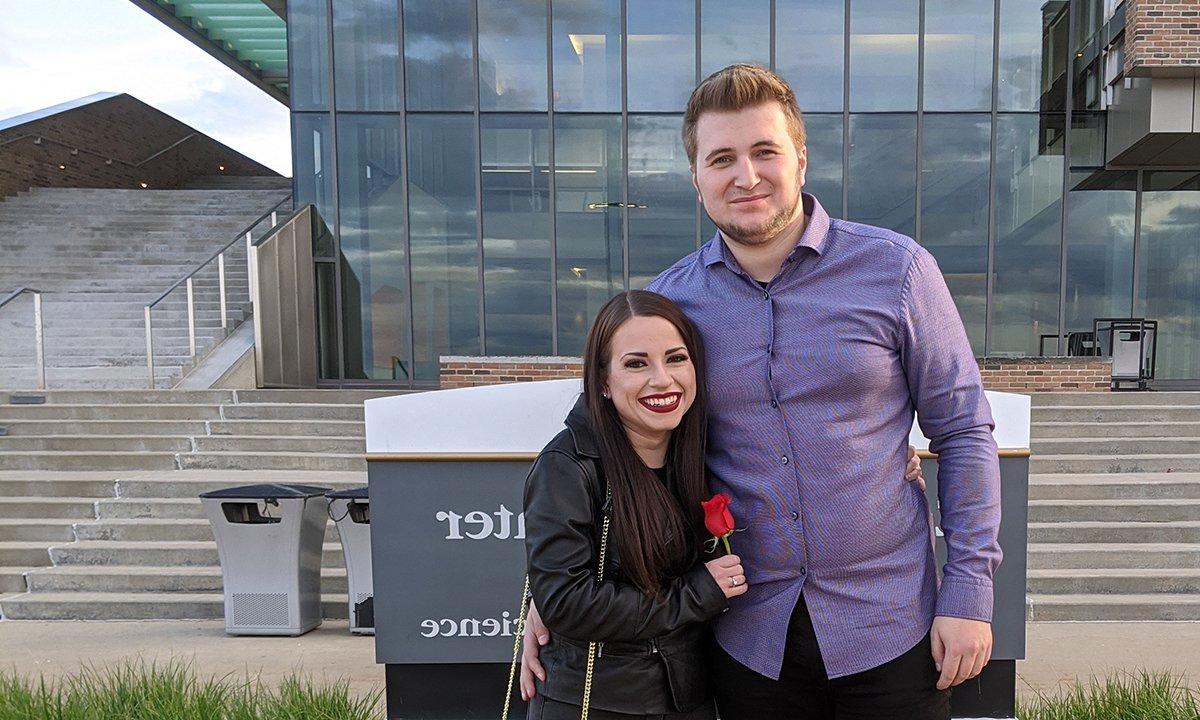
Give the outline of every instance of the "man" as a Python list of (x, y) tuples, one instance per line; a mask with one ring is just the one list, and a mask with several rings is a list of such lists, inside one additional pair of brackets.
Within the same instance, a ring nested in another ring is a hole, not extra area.
[[(715, 624), (714, 690), (722, 720), (774, 718), (949, 718), (949, 688), (978, 674), (991, 656), (992, 576), (999, 561), (999, 468), (990, 412), (968, 340), (935, 260), (911, 239), (887, 230), (829, 218), (815, 198), (802, 192), (806, 167), (805, 130), (793, 92), (781, 78), (757, 65), (733, 65), (709, 76), (692, 94), (684, 121), (684, 139), (699, 199), (720, 231), (710, 242), (666, 271), (647, 288), (675, 300), (699, 327), (706, 347), (711, 402), (708, 462), (715, 492), (727, 492), (742, 532), (733, 541), (746, 569), (749, 588)], [(929, 509), (920, 489), (901, 481), (914, 409), (939, 463), (939, 497), (948, 558), (938, 586)], [(526, 661), (536, 672), (536, 646), (527, 639)], [(539, 621), (531, 617), (532, 634), (546, 634)]]

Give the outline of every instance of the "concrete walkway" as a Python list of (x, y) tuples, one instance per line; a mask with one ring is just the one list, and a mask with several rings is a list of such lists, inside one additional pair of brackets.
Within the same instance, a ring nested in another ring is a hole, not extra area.
[[(54, 677), (77, 670), (83, 664), (102, 666), (138, 656), (147, 660), (188, 659), (202, 675), (254, 674), (273, 684), (296, 670), (319, 681), (349, 680), (352, 691), (363, 694), (383, 688), (383, 668), (374, 663), (374, 638), (349, 635), (345, 621), (327, 621), (322, 627), (299, 638), (227, 637), (221, 621), (140, 621), (136, 622), (0, 621), (0, 670), (15, 671), (24, 675)], [(1164, 670), (1186, 675), (1191, 686), (1200, 686), (1200, 623), (1040, 623), (1028, 624), (1028, 659), (1019, 664), (1018, 693), (1027, 698), (1038, 692), (1052, 693), (1059, 687), (1090, 676), (1139, 669)]]

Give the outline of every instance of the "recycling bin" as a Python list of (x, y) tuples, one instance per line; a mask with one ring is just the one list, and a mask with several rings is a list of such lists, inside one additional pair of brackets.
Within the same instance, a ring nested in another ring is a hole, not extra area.
[(328, 508), (324, 495), (330, 488), (303, 485), (260, 484), (228, 488), (200, 494), (204, 511), (211, 524), (217, 544), (224, 585), (224, 610), (227, 633), (233, 635), (301, 635), (321, 624), (321, 563)]
[(350, 631), (355, 634), (374, 635), (374, 611), (370, 524), (370, 506), (367, 486), (363, 486), (326, 493), (329, 504), (329, 516), (336, 524), (342, 547), (347, 576), (349, 623)]

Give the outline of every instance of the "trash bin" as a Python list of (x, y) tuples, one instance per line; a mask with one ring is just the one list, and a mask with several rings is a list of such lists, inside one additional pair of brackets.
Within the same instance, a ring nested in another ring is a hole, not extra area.
[(261, 484), (222, 489), (200, 494), (204, 511), (211, 524), (218, 548), (224, 586), (226, 633), (236, 635), (301, 635), (321, 624), (321, 575), (322, 553), (328, 510), (324, 495), (330, 488), (303, 485)]
[(374, 634), (373, 587), (368, 487), (364, 486), (326, 493), (329, 504), (329, 514), (337, 526), (343, 552), (347, 576), (349, 621), (350, 632), (357, 634)]
[[(1094, 333), (1099, 354), (1111, 356), (1111, 390), (1134, 389), (1147, 390), (1149, 381), (1154, 379), (1156, 358), (1157, 321), (1140, 318), (1098, 318), (1093, 321)], [(1125, 387), (1126, 382), (1134, 384), (1134, 388)]]

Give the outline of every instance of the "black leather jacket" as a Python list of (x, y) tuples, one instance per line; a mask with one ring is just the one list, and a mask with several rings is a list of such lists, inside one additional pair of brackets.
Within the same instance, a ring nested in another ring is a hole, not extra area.
[(701, 561), (666, 584), (663, 598), (653, 599), (622, 579), (619, 548), (610, 528), (603, 583), (595, 580), (604, 514), (611, 512), (589, 415), (581, 399), (567, 417), (566, 426), (540, 453), (527, 479), (524, 493), (526, 544), (531, 591), (539, 613), (551, 633), (551, 642), (539, 652), (548, 679), (537, 688), (550, 699), (577, 704), (581, 703), (589, 640), (601, 642), (595, 663), (591, 707), (628, 714), (653, 714), (691, 711), (708, 700), (708, 621), (726, 608), (727, 600)]

